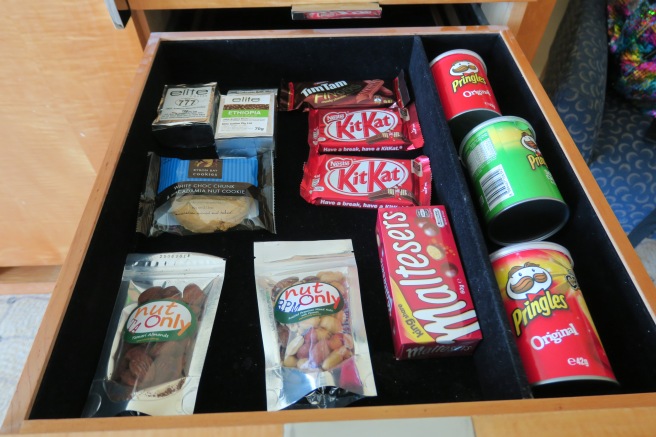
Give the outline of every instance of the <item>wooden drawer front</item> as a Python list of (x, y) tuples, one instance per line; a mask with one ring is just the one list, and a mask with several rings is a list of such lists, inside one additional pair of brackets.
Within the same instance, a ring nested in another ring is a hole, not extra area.
[[(252, 262), (254, 241), (352, 238), (363, 291), (363, 308), (379, 396), (358, 401), (357, 406), (384, 406), (506, 400), (532, 398), (506, 319), (487, 254), (497, 249), (482, 232), (479, 214), (453, 144), (428, 66), (431, 59), (445, 51), (461, 47), (478, 52), (487, 64), (489, 78), (503, 113), (527, 119), (536, 130), (537, 142), (572, 213), (567, 225), (550, 240), (570, 249), (577, 277), (620, 385), (619, 393), (656, 392), (656, 328), (642, 294), (653, 300), (653, 285), (637, 285), (615, 243), (605, 228), (618, 229), (612, 218), (599, 219), (597, 200), (590, 201), (590, 187), (581, 183), (581, 169), (570, 166), (572, 147), (562, 148), (534, 90), (536, 83), (528, 83), (504, 34), (496, 31), (389, 32), (296, 32), (247, 37), (166, 34), (146, 51), (146, 69), (154, 53), (134, 115), (109, 186), (100, 214), (32, 408), (29, 419), (79, 418), (96, 368), (117, 293), (125, 257), (132, 252), (198, 251), (227, 258), (228, 271), (196, 403), (196, 413), (264, 411), (265, 403), (263, 355), (254, 284)], [(166, 235), (149, 239), (137, 236), (134, 231), (140, 190), (145, 174), (147, 152), (160, 150), (150, 129), (164, 84), (218, 82), (221, 91), (249, 87), (278, 87), (282, 80), (394, 78), (403, 69), (406, 73), (418, 110), (426, 142), (423, 152), (429, 156), (434, 174), (434, 203), (446, 204), (485, 338), (473, 357), (403, 361), (395, 361), (374, 232), (376, 211), (312, 206), (298, 196), (303, 163), (307, 156), (307, 113), (297, 112), (280, 113), (277, 135), (276, 182), (276, 214), (278, 233), (242, 232), (184, 237)], [(583, 386), (570, 393), (555, 389), (549, 396), (590, 394)]]

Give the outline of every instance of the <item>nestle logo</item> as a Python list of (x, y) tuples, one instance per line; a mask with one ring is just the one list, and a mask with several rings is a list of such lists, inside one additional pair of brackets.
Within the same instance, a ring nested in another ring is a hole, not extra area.
[(329, 170), (332, 170), (340, 168), (347, 168), (351, 166), (352, 164), (352, 160), (348, 159), (333, 159), (328, 162), (327, 166)]
[(324, 116), (324, 123), (329, 123), (345, 119), (346, 115), (345, 113), (329, 113)]

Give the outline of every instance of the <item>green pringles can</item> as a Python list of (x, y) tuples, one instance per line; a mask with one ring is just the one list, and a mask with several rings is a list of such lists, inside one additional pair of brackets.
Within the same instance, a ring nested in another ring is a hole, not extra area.
[(491, 119), (478, 125), (465, 136), (460, 145), (459, 152), (460, 158), (470, 175), (478, 202), (481, 207), (486, 224), (489, 238), (496, 243), (504, 245), (540, 240), (551, 236), (563, 227), (569, 216), (569, 209), (564, 201), (540, 151), (537, 146), (534, 129), (525, 119), (511, 116), (504, 116)]

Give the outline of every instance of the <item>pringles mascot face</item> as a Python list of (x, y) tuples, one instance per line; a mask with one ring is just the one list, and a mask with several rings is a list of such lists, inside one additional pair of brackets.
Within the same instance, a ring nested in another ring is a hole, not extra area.
[(527, 262), (522, 266), (515, 266), (510, 270), (506, 288), (506, 292), (511, 299), (518, 300), (525, 300), (531, 295), (536, 294), (544, 290), (548, 290), (552, 283), (552, 278), (548, 271), (533, 263)]
[(450, 70), (450, 74), (454, 76), (461, 76), (465, 74), (469, 74), (478, 73), (479, 71), (478, 67), (474, 63), (467, 61), (458, 61), (453, 64)]

